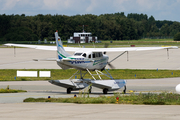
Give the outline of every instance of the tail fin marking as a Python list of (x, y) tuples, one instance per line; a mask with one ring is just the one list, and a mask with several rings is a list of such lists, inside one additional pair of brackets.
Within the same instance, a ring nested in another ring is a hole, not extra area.
[(57, 48), (58, 58), (61, 59), (65, 58), (69, 56), (70, 56), (64, 49), (62, 44), (61, 39), (58, 35), (58, 33), (56, 30), (55, 35), (56, 42)]

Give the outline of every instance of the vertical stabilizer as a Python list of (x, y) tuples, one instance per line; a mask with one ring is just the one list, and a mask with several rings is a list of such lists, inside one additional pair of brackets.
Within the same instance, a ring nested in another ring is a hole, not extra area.
[(58, 59), (62, 59), (67, 57), (70, 56), (65, 50), (62, 44), (61, 39), (58, 35), (58, 31), (56, 31), (55, 34), (56, 43), (57, 47)]

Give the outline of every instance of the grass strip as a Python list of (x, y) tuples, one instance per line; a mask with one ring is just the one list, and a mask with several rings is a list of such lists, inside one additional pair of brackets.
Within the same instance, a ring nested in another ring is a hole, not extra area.
[[(26, 102), (47, 102), (64, 103), (70, 103), (87, 104), (136, 104), (143, 105), (141, 104), (148, 105), (180, 105), (180, 95), (178, 94), (172, 93), (168, 93), (152, 94), (154, 93), (142, 94), (141, 93), (137, 95), (136, 94), (124, 95), (116, 94), (113, 96), (108, 96), (92, 97), (88, 97), (64, 98), (28, 98), (23, 101)], [(118, 96), (119, 100), (117, 101), (116, 97), (117, 98)]]
[(20, 90), (8, 89), (0, 89), (0, 93), (15, 93), (26, 92), (28, 92), (24, 90)]
[[(150, 79), (161, 78), (165, 78), (180, 77), (180, 70), (143, 70), (122, 69), (121, 69), (110, 69), (108, 72), (112, 75), (114, 79)], [(72, 69), (65, 70), (59, 69), (19, 69), (17, 70), (28, 71), (51, 71), (51, 77), (17, 77), (16, 75), (17, 69), (0, 69), (0, 81), (32, 81), (49, 80), (54, 80), (65, 79), (69, 79), (72, 75), (72, 74), (76, 72), (78, 70)], [(88, 74), (83, 78), (90, 78), (92, 77)], [(109, 79), (108, 77), (104, 76), (101, 77), (104, 79)], [(98, 76), (95, 76), (96, 79), (99, 79)], [(77, 76), (77, 79), (81, 77), (79, 76)], [(95, 74), (95, 72), (92, 72), (92, 74)], [(103, 73), (106, 73), (104, 70)]]

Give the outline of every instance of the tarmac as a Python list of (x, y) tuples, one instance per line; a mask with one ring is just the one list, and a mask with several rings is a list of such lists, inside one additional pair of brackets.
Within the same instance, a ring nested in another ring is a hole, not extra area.
[(80, 104), (58, 103), (22, 103), (20, 104), (0, 104), (1, 107), (0, 112), (0, 116), (1, 120), (85, 120), (137, 120), (179, 120), (180, 117), (179, 106), (169, 106), (165, 105), (161, 106), (157, 105), (156, 106), (150, 105), (129, 105), (107, 104)]
[[(52, 85), (46, 81), (11, 81), (9, 82), (0, 82), (0, 88), (6, 88), (8, 84), (12, 89), (20, 89), (27, 90), (27, 93), (15, 93), (5, 94), (7, 93), (0, 94), (0, 119), (5, 120), (17, 120), (24, 119), (29, 120), (44, 119), (42, 120), (51, 119), (79, 119), (77, 120), (86, 119), (88, 120), (93, 119), (108, 119), (139, 120), (179, 120), (180, 116), (180, 107), (172, 105), (170, 106), (162, 105), (134, 105), (100, 104), (78, 104), (56, 103), (23, 103), (23, 99), (30, 97), (38, 98), (41, 97), (47, 98), (48, 96), (55, 97), (73, 97), (74, 94), (78, 94), (80, 91), (73, 91), (72, 94), (67, 95), (66, 90), (57, 86)], [(180, 49), (175, 49), (173, 50), (169, 50), (169, 60), (166, 50), (149, 51), (129, 52), (129, 56), (124, 55), (119, 58), (112, 63), (117, 69), (165, 69), (180, 70), (180, 56), (179, 58)], [(37, 50), (25, 48), (16, 48), (15, 50), (12, 48), (0, 48), (0, 69), (60, 69), (55, 61), (34, 61), (31, 59), (36, 59), (55, 58), (57, 54), (55, 51), (49, 51)], [(127, 80), (127, 91), (131, 90), (135, 92), (164, 92), (162, 91), (171, 92), (175, 92), (176, 85), (180, 83), (180, 78), (168, 78), (164, 79), (147, 79), (143, 80), (139, 79), (133, 80)], [(93, 88), (91, 96), (95, 96), (103, 95), (101, 89)], [(110, 58), (110, 60), (121, 53), (106, 53)], [(107, 95), (113, 95), (113, 92), (111, 92)], [(122, 90), (116, 91), (121, 92)]]

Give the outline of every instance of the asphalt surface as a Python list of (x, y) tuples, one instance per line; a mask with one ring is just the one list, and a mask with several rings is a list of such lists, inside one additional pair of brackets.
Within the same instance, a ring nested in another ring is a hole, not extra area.
[[(180, 116), (179, 112), (180, 108), (179, 106), (165, 106), (143, 105), (119, 105), (105, 104), (101, 105), (95, 104), (87, 105), (73, 104), (51, 103), (23, 103), (23, 99), (30, 97), (37, 98), (42, 97), (47, 98), (48, 96), (55, 97), (73, 97), (75, 93), (78, 95), (79, 91), (73, 91), (72, 94), (67, 95), (66, 90), (57, 86), (52, 85), (46, 81), (15, 81), (13, 82), (0, 82), (0, 88), (6, 88), (8, 84), (11, 89), (18, 89), (27, 90), (27, 93), (15, 93), (5, 94), (7, 93), (0, 94), (0, 119), (5, 120), (16, 120), (25, 119), (29, 120), (44, 119), (42, 120), (51, 119), (92, 119), (106, 119), (141, 120), (179, 120)], [(166, 50), (151, 51), (131, 52), (129, 54), (129, 61), (127, 61), (127, 57), (128, 56), (124, 55), (112, 63), (118, 69), (167, 69), (180, 70), (180, 56), (179, 58), (180, 48), (175, 50), (170, 50), (169, 53), (170, 55), (168, 60), (168, 58)], [(0, 69), (60, 69), (54, 61), (42, 61), (36, 62), (31, 59), (35, 59), (56, 58), (56, 51), (48, 51), (38, 50), (23, 48), (16, 48), (15, 53), (13, 48), (0, 48)], [(180, 78), (167, 78), (164, 79), (127, 80), (127, 93), (130, 89), (136, 93), (143, 92), (175, 92), (176, 85), (180, 83)], [(101, 89), (93, 88), (91, 96), (95, 97), (103, 94)], [(120, 53), (107, 53), (111, 60)], [(113, 95), (113, 92), (111, 92), (106, 95)], [(121, 92), (121, 89), (116, 92)]]
[(127, 105), (105, 104), (82, 104), (52, 103), (23, 103), (21, 104), (0, 104), (1, 108), (0, 110), (0, 114), (1, 120), (85, 120), (83, 119), (90, 120), (179, 120), (180, 116), (179, 110), (179, 106), (166, 106), (138, 105)]

